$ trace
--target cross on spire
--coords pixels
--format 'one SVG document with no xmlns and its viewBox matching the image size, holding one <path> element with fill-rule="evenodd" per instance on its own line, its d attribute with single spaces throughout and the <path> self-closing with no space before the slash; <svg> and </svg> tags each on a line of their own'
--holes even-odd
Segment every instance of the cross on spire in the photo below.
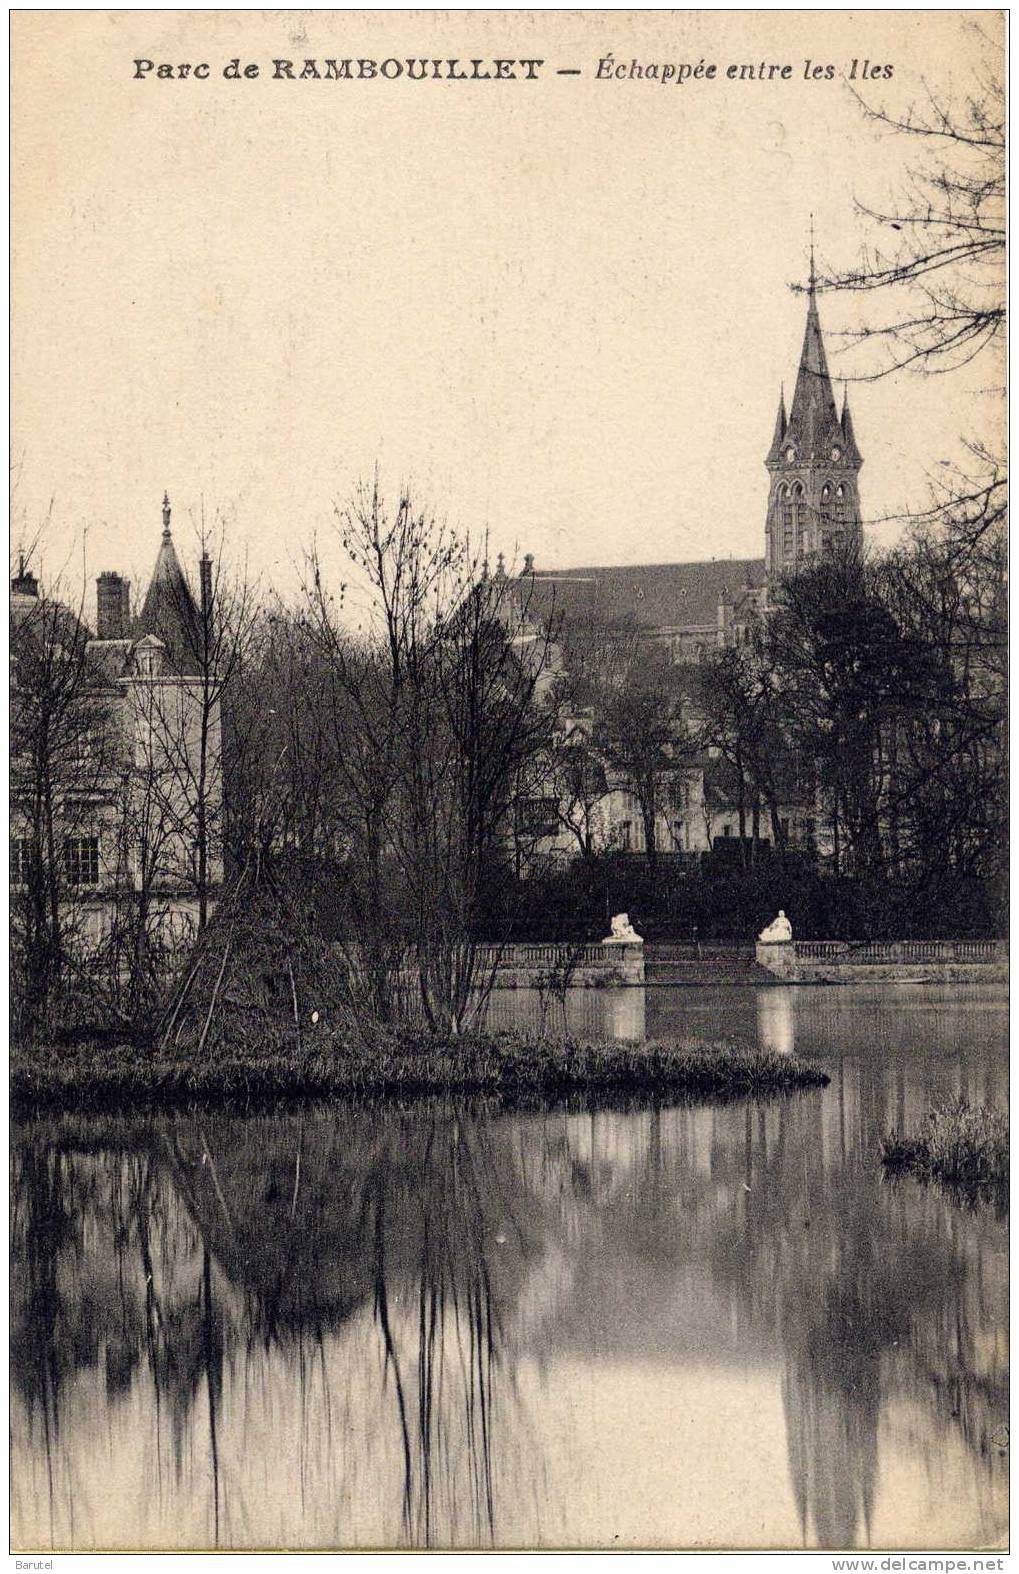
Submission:
<svg viewBox="0 0 1019 1574">
<path fill-rule="evenodd" d="M 809 287 L 812 292 L 816 286 L 815 255 L 815 238 L 814 215 L 812 211 L 810 214 L 810 256 L 809 279 Z"/>
</svg>

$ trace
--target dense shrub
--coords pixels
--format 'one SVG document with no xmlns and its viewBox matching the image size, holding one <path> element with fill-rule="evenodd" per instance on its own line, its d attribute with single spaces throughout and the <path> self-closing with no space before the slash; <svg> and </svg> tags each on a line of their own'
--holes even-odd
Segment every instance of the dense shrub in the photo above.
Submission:
<svg viewBox="0 0 1019 1574">
<path fill-rule="evenodd" d="M 699 858 L 663 859 L 653 879 L 643 856 L 612 855 L 587 863 L 576 860 L 510 884 L 486 911 L 484 938 L 529 941 L 602 939 L 612 914 L 626 910 L 638 931 L 648 940 L 725 940 L 750 942 L 781 907 L 787 912 L 798 936 L 822 939 L 885 939 L 986 937 L 1007 934 L 1007 897 L 1003 886 L 976 880 L 953 887 L 952 901 L 927 900 L 913 889 L 898 889 L 886 879 L 867 881 L 829 875 L 805 858 L 762 856 L 754 868 L 744 869 L 733 856 L 710 854 Z"/>
</svg>

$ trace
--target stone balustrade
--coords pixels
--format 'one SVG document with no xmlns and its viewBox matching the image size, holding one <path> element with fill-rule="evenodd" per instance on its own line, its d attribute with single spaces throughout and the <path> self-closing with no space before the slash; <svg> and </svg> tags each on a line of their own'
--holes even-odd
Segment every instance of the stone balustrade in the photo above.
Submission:
<svg viewBox="0 0 1019 1574">
<path fill-rule="evenodd" d="M 757 941 L 756 961 L 776 977 L 794 982 L 839 982 L 898 977 L 950 981 L 999 979 L 1008 977 L 1008 943 L 996 940 L 906 940 L 855 942 L 788 939 L 783 941 Z"/>
<path fill-rule="evenodd" d="M 574 946 L 561 943 L 493 945 L 480 947 L 482 972 L 495 965 L 494 988 L 537 987 L 542 978 L 553 972 L 568 976 L 573 987 L 603 987 L 613 985 L 636 985 L 645 983 L 644 943 L 638 940 L 629 942 L 588 943 Z"/>
</svg>

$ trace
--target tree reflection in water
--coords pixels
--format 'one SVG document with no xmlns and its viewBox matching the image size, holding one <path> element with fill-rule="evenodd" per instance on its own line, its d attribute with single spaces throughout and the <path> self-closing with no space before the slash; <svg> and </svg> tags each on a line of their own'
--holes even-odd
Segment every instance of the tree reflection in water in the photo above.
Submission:
<svg viewBox="0 0 1019 1574">
<path fill-rule="evenodd" d="M 483 1544 L 495 1535 L 493 1451 L 498 1406 L 502 1315 L 529 1254 L 540 1201 L 522 1198 L 511 1145 L 491 1124 L 443 1109 L 426 1115 L 384 1116 L 343 1110 L 315 1119 L 213 1120 L 145 1126 L 140 1151 L 124 1153 L 97 1128 L 86 1139 L 93 1149 L 45 1147 L 28 1137 L 14 1151 L 13 1236 L 16 1278 L 25 1288 L 14 1318 L 14 1382 L 26 1405 L 30 1434 L 40 1420 L 51 1477 L 63 1386 L 105 1361 L 107 1402 L 112 1408 L 126 1395 L 141 1361 L 149 1372 L 156 1412 L 170 1410 L 176 1478 L 200 1393 L 207 1432 L 211 1545 L 220 1545 L 221 1482 L 218 1426 L 231 1424 L 222 1410 L 224 1361 L 251 1352 L 296 1354 L 303 1409 L 309 1341 L 324 1363 L 324 1342 L 358 1313 L 370 1311 L 382 1347 L 379 1393 L 395 1415 L 400 1437 L 403 1535 L 409 1542 L 429 1546 L 438 1534 Z"/>
<path fill-rule="evenodd" d="M 997 1440 L 1006 1411 L 1002 1223 L 986 1212 L 965 1215 L 934 1191 L 881 1182 L 872 1134 L 912 1091 L 884 1073 L 838 1069 L 829 1091 L 763 1105 L 492 1117 L 457 1106 L 381 1112 L 337 1106 L 292 1115 L 83 1123 L 18 1133 L 12 1166 L 15 1542 L 109 1546 L 111 1533 L 86 1485 L 90 1452 L 123 1427 L 139 1476 L 122 1482 L 116 1527 L 121 1544 L 211 1545 L 500 1544 L 519 1532 L 525 1499 L 542 1500 L 543 1472 L 560 1473 L 553 1506 L 569 1516 L 573 1456 L 542 1457 L 559 1418 L 541 1410 L 531 1373 L 584 1363 L 594 1374 L 637 1359 L 677 1370 L 705 1361 L 735 1368 L 751 1359 L 779 1371 L 791 1494 L 803 1544 L 847 1548 L 870 1538 L 885 1449 L 902 1446 L 926 1461 L 954 1436 L 991 1502 L 1001 1469 Z M 575 1468 L 591 1455 L 578 1411 Z M 719 1518 L 714 1545 L 725 1545 L 738 1528 Z M 164 1473 L 163 1435 L 172 1441 L 172 1471 Z"/>
</svg>

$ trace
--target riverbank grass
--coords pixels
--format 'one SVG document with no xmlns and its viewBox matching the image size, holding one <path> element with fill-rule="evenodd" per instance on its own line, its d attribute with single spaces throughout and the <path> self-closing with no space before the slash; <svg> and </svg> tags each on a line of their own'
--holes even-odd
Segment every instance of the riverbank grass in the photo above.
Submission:
<svg viewBox="0 0 1019 1574">
<path fill-rule="evenodd" d="M 936 1180 L 970 1197 L 999 1201 L 1007 1200 L 1009 1181 L 1009 1131 L 1007 1115 L 1001 1111 L 960 1101 L 931 1111 L 914 1134 L 890 1132 L 882 1140 L 882 1161 L 890 1172 L 910 1174 L 922 1180 Z"/>
<path fill-rule="evenodd" d="M 396 1098 L 436 1094 L 492 1096 L 507 1102 L 541 1101 L 574 1094 L 663 1094 L 701 1098 L 734 1098 L 787 1092 L 827 1084 L 827 1074 L 810 1062 L 733 1042 L 650 1043 L 553 1037 L 504 1032 L 440 1041 L 416 1031 L 380 1029 L 371 1033 L 319 1032 L 309 1038 L 263 1036 L 256 1042 L 221 1045 L 208 1057 L 136 1043 L 88 1041 L 72 1045 L 26 1045 L 12 1050 L 11 1098 L 21 1106 L 51 1105 L 71 1109 L 225 1103 L 244 1106 L 283 1100 L 337 1097 Z"/>
</svg>

